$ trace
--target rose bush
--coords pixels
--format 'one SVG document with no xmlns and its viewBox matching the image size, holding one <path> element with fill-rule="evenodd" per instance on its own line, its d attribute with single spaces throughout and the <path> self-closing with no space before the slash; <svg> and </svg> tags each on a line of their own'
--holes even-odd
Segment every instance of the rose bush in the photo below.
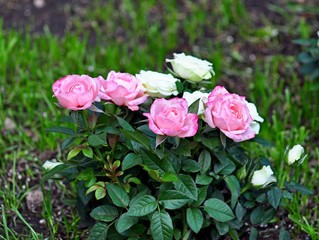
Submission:
<svg viewBox="0 0 319 240">
<path fill-rule="evenodd" d="M 69 135 L 62 143 L 61 148 L 66 154 L 57 162 L 47 162 L 44 166 L 47 171 L 43 178 L 43 182 L 50 178 L 62 178 L 76 186 L 75 199 L 81 220 L 81 225 L 90 228 L 89 239 L 153 239 L 157 240 L 184 239 L 217 239 L 223 236 L 234 239 L 247 238 L 247 229 L 253 229 L 251 238 L 255 239 L 258 225 L 284 218 L 284 211 L 277 211 L 292 200 L 292 194 L 297 191 L 307 194 L 312 193 L 299 184 L 285 181 L 285 177 L 277 176 L 276 169 L 271 167 L 271 159 L 250 157 L 248 149 L 238 143 L 247 140 L 254 141 L 254 137 L 259 131 L 259 122 L 264 121 L 259 115 L 255 105 L 246 101 L 244 97 L 230 93 L 223 86 L 217 86 L 211 91 L 207 82 L 198 80 L 208 78 L 213 71 L 209 63 L 205 68 L 206 73 L 195 70 L 196 63 L 201 61 L 186 57 L 192 64 L 176 60 L 173 67 L 181 79 L 175 78 L 171 75 L 148 71 L 142 71 L 134 76 L 127 73 L 110 72 L 107 78 L 71 75 L 56 81 L 53 85 L 53 92 L 62 107 L 71 109 L 70 115 L 62 119 L 67 122 L 67 127 L 54 127 L 50 130 Z M 291 163 L 301 157 L 301 150 L 291 150 L 288 156 Z M 190 68 L 196 76 L 196 80 L 190 76 Z M 198 81 L 197 84 L 188 84 L 189 80 Z"/>
</svg>

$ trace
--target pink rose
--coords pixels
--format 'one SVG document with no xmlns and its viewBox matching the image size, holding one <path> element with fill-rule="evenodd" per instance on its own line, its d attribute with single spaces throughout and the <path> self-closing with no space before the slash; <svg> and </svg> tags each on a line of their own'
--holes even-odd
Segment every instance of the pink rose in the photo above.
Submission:
<svg viewBox="0 0 319 240">
<path fill-rule="evenodd" d="M 111 71 L 108 75 L 106 80 L 100 78 L 101 87 L 99 95 L 103 100 L 109 100 L 113 102 L 119 106 L 127 106 L 130 110 L 134 111 L 139 110 L 138 105 L 144 103 L 148 97 L 144 93 L 141 82 L 137 78 L 130 74 Z"/>
<path fill-rule="evenodd" d="M 98 96 L 100 86 L 99 81 L 90 77 L 86 75 L 69 75 L 58 80 L 53 84 L 52 89 L 55 96 L 62 107 L 72 110 L 81 110 L 89 108 Z"/>
<path fill-rule="evenodd" d="M 187 101 L 183 98 L 173 98 L 168 100 L 161 98 L 154 101 L 150 109 L 150 113 L 143 113 L 148 118 L 149 122 L 149 126 L 151 130 L 155 133 L 160 135 L 175 136 L 181 137 L 181 138 L 194 136 L 198 129 L 198 118 L 197 114 L 188 113 L 188 106 Z"/>
<path fill-rule="evenodd" d="M 236 142 L 238 142 L 253 138 L 256 135 L 251 126 L 253 119 L 248 108 L 246 103 L 245 98 L 238 95 L 229 93 L 225 88 L 221 86 L 217 86 L 210 94 L 208 98 L 207 107 L 205 111 L 205 115 L 206 121 L 211 128 L 218 128 L 228 137 L 232 139 Z"/>
</svg>

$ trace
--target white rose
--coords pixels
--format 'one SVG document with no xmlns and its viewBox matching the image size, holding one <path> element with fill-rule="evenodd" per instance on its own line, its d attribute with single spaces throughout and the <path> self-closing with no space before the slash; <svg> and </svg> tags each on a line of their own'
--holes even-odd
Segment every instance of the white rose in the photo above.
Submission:
<svg viewBox="0 0 319 240">
<path fill-rule="evenodd" d="M 304 152 L 304 148 L 299 144 L 298 144 L 294 146 L 292 146 L 294 147 L 290 149 L 288 153 L 288 164 L 291 165 L 297 161 L 302 160 L 301 163 L 305 158 L 306 157 L 301 158 L 301 157 Z"/>
<path fill-rule="evenodd" d="M 273 176 L 273 172 L 270 167 L 271 166 L 263 166 L 262 169 L 254 171 L 251 181 L 252 185 L 263 188 L 273 182 L 276 182 L 276 178 Z"/>
<path fill-rule="evenodd" d="M 204 108 L 204 102 L 205 104 L 208 100 L 209 93 L 205 93 L 198 91 L 196 91 L 192 93 L 186 92 L 184 92 L 183 97 L 184 98 L 185 98 L 189 106 L 193 103 L 199 99 L 200 99 L 199 104 L 198 112 L 197 115 L 199 115 L 203 114 L 205 109 Z"/>
<path fill-rule="evenodd" d="M 258 113 L 255 104 L 251 103 L 247 101 L 246 100 L 246 104 L 249 110 L 250 114 L 253 119 L 253 121 L 250 126 L 252 126 L 251 127 L 255 133 L 255 134 L 259 134 L 260 128 L 260 126 L 259 122 L 263 122 L 264 120 Z"/>
<path fill-rule="evenodd" d="M 50 170 L 54 168 L 59 165 L 64 164 L 59 162 L 53 162 L 48 160 L 43 164 L 43 168 L 46 170 Z"/>
<path fill-rule="evenodd" d="M 175 82 L 179 80 L 175 78 L 170 74 L 165 74 L 152 71 L 147 71 L 141 70 L 139 74 L 136 74 L 136 78 L 137 78 L 142 82 L 142 86 L 145 92 L 152 97 L 167 97 L 173 95 L 177 95 L 178 93 L 177 88 Z"/>
<path fill-rule="evenodd" d="M 202 60 L 192 56 L 185 55 L 184 53 L 179 53 L 181 54 L 174 53 L 174 59 L 166 59 L 166 62 L 170 62 L 172 65 L 174 71 L 178 76 L 191 82 L 198 82 L 204 79 L 208 79 L 212 77 L 214 74 L 213 68 L 211 63 L 205 60 Z"/>
</svg>

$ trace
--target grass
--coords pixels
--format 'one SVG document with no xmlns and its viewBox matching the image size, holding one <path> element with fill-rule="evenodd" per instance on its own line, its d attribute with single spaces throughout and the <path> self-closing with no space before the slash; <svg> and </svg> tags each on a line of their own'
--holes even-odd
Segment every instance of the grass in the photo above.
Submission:
<svg viewBox="0 0 319 240">
<path fill-rule="evenodd" d="M 274 147 L 265 149 L 257 145 L 250 149 L 252 154 L 260 155 L 260 153 L 270 155 L 279 179 L 287 175 L 293 179 L 301 182 L 317 193 L 316 184 L 319 180 L 318 165 L 319 152 L 317 135 L 319 124 L 318 94 L 311 90 L 312 83 L 299 75 L 295 56 L 295 52 L 282 54 L 283 49 L 292 39 L 314 35 L 316 23 L 314 16 L 319 12 L 318 7 L 310 7 L 288 1 L 281 6 L 271 5 L 270 8 L 279 15 L 280 23 L 275 23 L 261 15 L 257 20 L 250 17 L 249 12 L 240 0 L 232 1 L 221 1 L 217 4 L 202 0 L 196 2 L 185 0 L 180 4 L 174 1 L 165 4 L 154 0 L 148 1 L 136 1 L 122 0 L 116 7 L 116 1 L 99 2 L 94 0 L 86 12 L 71 19 L 72 33 L 59 38 L 51 34 L 48 28 L 40 35 L 23 34 L 15 30 L 3 30 L 0 23 L 0 126 L 2 133 L 0 140 L 0 201 L 1 211 L 0 236 L 4 239 L 39 239 L 59 237 L 62 231 L 65 239 L 80 239 L 84 232 L 78 229 L 79 219 L 74 211 L 61 213 L 60 218 L 55 217 L 55 210 L 51 203 L 56 200 L 49 189 L 54 186 L 53 181 L 43 186 L 44 198 L 42 210 L 38 219 L 45 219 L 47 232 L 36 228 L 38 222 L 30 222 L 28 215 L 29 210 L 25 203 L 28 192 L 41 187 L 40 182 L 43 161 L 55 157 L 60 158 L 59 143 L 60 135 L 46 132 L 46 128 L 57 125 L 58 118 L 66 113 L 56 107 L 52 98 L 51 85 L 57 79 L 70 73 L 106 76 L 110 70 L 136 73 L 141 69 L 162 71 L 164 60 L 174 52 L 184 52 L 213 61 L 217 82 L 226 84 L 234 92 L 242 92 L 248 94 L 248 98 L 257 105 L 260 115 L 265 118 L 260 136 L 275 144 Z M 319 198 L 315 195 L 310 197 L 296 196 L 289 205 L 289 217 L 295 224 L 295 238 L 302 231 L 310 235 L 311 239 L 319 239 L 318 211 L 313 208 L 319 204 Z M 288 169 L 283 167 L 283 155 L 287 145 L 291 146 L 298 143 L 304 145 L 309 156 L 299 169 Z M 72 196 L 62 184 L 60 188 L 65 201 Z M 94 41 L 89 33 L 94 34 Z M 289 45 L 293 49 L 298 47 Z"/>
</svg>

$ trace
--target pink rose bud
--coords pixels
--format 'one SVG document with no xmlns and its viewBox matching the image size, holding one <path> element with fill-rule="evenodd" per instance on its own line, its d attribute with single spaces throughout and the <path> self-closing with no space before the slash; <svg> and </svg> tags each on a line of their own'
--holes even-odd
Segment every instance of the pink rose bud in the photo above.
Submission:
<svg viewBox="0 0 319 240">
<path fill-rule="evenodd" d="M 139 79 L 130 74 L 111 71 L 108 75 L 106 80 L 100 78 L 101 89 L 99 94 L 100 98 L 105 100 L 109 100 L 113 102 L 119 106 L 127 106 L 130 110 L 134 111 L 139 110 L 138 105 L 143 103 L 146 101 L 147 97 L 142 89 L 142 85 Z"/>
<path fill-rule="evenodd" d="M 149 126 L 152 131 L 158 135 L 177 136 L 182 138 L 186 137 L 190 137 L 195 135 L 198 129 L 198 117 L 196 114 L 188 113 L 188 106 L 187 101 L 183 98 L 174 98 L 167 100 L 163 98 L 159 99 L 156 99 L 151 106 L 150 113 L 143 113 L 148 118 L 149 122 Z"/>
<path fill-rule="evenodd" d="M 97 80 L 86 75 L 69 75 L 58 80 L 53 84 L 52 88 L 54 95 L 57 99 L 60 105 L 65 108 L 72 110 L 81 110 L 89 108 L 96 99 L 98 95 L 100 84 Z"/>
<path fill-rule="evenodd" d="M 238 95 L 229 93 L 224 87 L 220 86 L 216 86 L 210 94 L 208 98 L 207 107 L 205 111 L 205 117 L 207 124 L 213 128 L 218 128 L 228 137 L 232 139 L 236 142 L 240 142 L 255 137 L 255 133 L 251 126 L 253 119 L 248 108 L 246 103 L 245 98 Z"/>
</svg>

